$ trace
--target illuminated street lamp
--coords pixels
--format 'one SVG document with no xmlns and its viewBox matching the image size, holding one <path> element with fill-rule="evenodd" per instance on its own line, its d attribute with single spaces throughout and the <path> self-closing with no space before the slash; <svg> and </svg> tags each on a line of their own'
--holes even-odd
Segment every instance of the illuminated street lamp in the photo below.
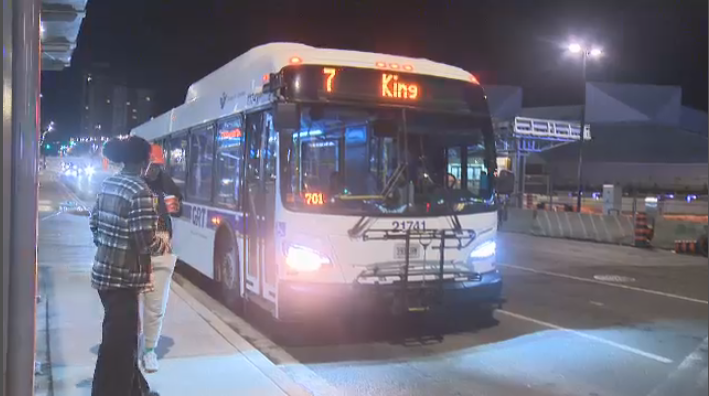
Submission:
<svg viewBox="0 0 709 396">
<path fill-rule="evenodd" d="M 581 55 L 582 61 L 582 71 L 583 93 L 584 102 L 583 103 L 581 112 L 579 148 L 577 178 L 578 182 L 577 201 L 577 212 L 581 212 L 583 186 L 582 179 L 582 160 L 583 146 L 585 135 L 585 122 L 586 92 L 586 79 L 587 60 L 590 58 L 600 58 L 603 54 L 602 48 L 594 47 L 587 47 L 579 43 L 570 43 L 566 49 L 572 54 Z"/>
</svg>

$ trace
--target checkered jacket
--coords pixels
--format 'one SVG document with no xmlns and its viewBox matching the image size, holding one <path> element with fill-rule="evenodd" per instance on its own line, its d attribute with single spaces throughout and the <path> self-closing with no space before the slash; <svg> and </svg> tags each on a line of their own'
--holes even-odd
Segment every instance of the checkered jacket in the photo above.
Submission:
<svg viewBox="0 0 709 396">
<path fill-rule="evenodd" d="M 154 206 L 154 197 L 146 183 L 140 175 L 128 173 L 124 171 L 108 178 L 103 182 L 94 207 L 90 215 L 90 226 L 97 249 L 92 270 L 91 281 L 93 287 L 100 290 L 121 289 L 136 289 L 141 291 L 152 290 L 152 267 L 150 257 L 164 254 L 168 249 L 168 242 L 156 234 L 158 216 Z"/>
</svg>

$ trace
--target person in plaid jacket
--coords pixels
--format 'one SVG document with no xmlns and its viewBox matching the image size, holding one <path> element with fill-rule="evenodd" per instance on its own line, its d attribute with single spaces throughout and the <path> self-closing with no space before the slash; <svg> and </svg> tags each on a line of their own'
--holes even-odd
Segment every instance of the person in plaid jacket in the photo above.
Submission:
<svg viewBox="0 0 709 396">
<path fill-rule="evenodd" d="M 123 164 L 123 169 L 103 182 L 94 207 L 90 215 L 90 227 L 97 250 L 91 273 L 91 285 L 97 290 L 104 308 L 104 316 L 101 342 L 93 378 L 92 396 L 157 396 L 157 392 L 152 391 L 140 370 L 138 362 L 139 312 L 139 294 L 153 289 L 151 256 L 160 256 L 171 252 L 168 242 L 157 233 L 158 216 L 155 209 L 153 194 L 142 176 L 150 157 L 150 144 L 145 140 L 134 136 L 126 139 L 113 139 L 105 144 L 103 153 L 111 162 Z"/>
</svg>

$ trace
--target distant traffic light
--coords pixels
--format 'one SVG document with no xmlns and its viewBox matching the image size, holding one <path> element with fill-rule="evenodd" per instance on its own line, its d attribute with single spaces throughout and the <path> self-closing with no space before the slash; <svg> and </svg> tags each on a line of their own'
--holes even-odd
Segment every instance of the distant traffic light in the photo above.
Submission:
<svg viewBox="0 0 709 396">
<path fill-rule="evenodd" d="M 51 144 L 46 144 L 45 149 L 49 150 L 50 148 L 51 150 Z"/>
</svg>

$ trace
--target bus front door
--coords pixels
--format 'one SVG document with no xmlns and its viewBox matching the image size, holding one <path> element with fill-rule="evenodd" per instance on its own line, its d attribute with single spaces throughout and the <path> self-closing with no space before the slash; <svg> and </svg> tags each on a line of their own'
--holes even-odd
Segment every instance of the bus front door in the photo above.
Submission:
<svg viewBox="0 0 709 396">
<path fill-rule="evenodd" d="M 248 198 L 246 204 L 248 246 L 246 280 L 249 299 L 266 309 L 275 314 L 277 297 L 277 283 L 276 250 L 274 241 L 275 219 L 276 185 L 277 136 L 272 129 L 271 113 L 263 112 L 246 115 L 248 141 L 246 182 Z"/>
</svg>

